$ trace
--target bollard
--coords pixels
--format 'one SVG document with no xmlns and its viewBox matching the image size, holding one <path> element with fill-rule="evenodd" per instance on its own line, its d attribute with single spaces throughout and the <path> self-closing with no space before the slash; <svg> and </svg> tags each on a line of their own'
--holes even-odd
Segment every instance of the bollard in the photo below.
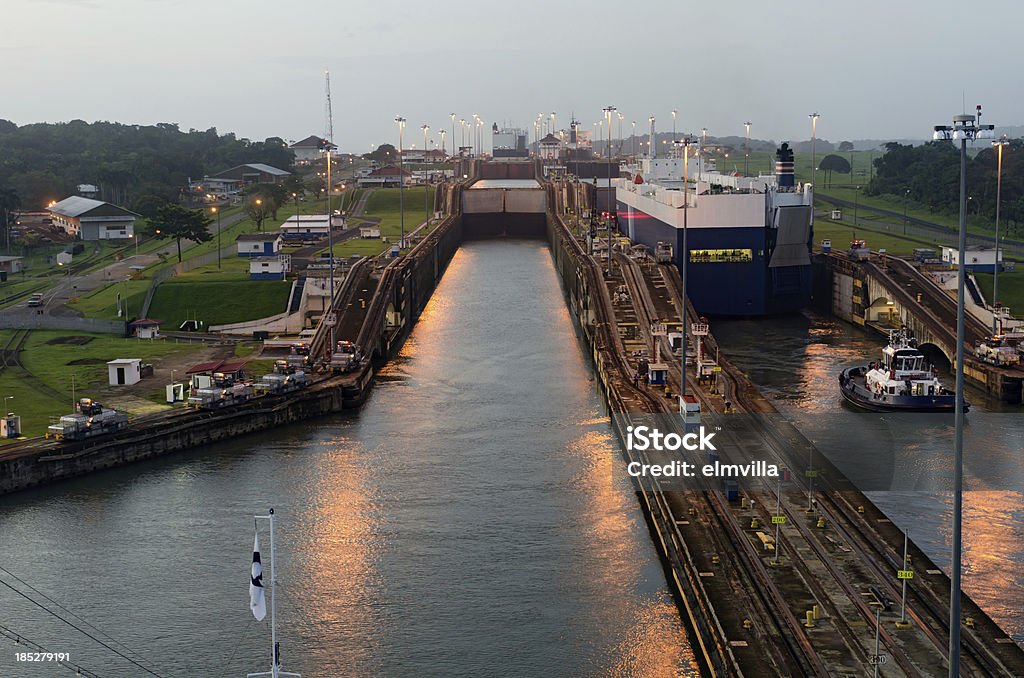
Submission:
<svg viewBox="0 0 1024 678">
<path fill-rule="evenodd" d="M 693 516 L 696 514 L 696 509 L 693 507 L 689 507 L 687 513 L 688 511 L 688 515 Z"/>
<path fill-rule="evenodd" d="M 807 610 L 806 614 L 804 626 L 807 628 L 815 628 L 815 623 L 813 617 L 813 610 Z"/>
<path fill-rule="evenodd" d="M 747 630 L 751 629 L 753 625 L 751 620 L 748 618 L 749 619 L 744 619 L 742 624 L 744 629 L 748 629 Z"/>
<path fill-rule="evenodd" d="M 858 513 L 863 514 L 865 513 L 865 510 L 863 505 L 858 505 L 857 510 Z"/>
<path fill-rule="evenodd" d="M 815 604 L 812 608 L 813 618 L 814 620 L 818 620 L 820 617 L 820 609 L 819 605 Z"/>
<path fill-rule="evenodd" d="M 964 620 L 964 625 L 968 628 L 974 628 L 975 625 L 973 617 L 968 616 Z"/>
<path fill-rule="evenodd" d="M 719 556 L 717 554 L 713 554 L 715 555 L 712 555 L 711 560 L 712 564 L 719 564 L 720 560 Z"/>
<path fill-rule="evenodd" d="M 748 508 L 747 500 L 746 497 L 741 497 L 741 508 L 745 509 Z"/>
<path fill-rule="evenodd" d="M 756 529 L 759 527 L 759 523 L 758 519 L 755 517 L 751 519 L 751 521 L 750 525 L 751 529 Z"/>
<path fill-rule="evenodd" d="M 820 528 L 824 528 L 825 526 L 825 520 L 824 518 L 819 516 L 818 520 L 817 521 L 817 527 Z"/>
</svg>

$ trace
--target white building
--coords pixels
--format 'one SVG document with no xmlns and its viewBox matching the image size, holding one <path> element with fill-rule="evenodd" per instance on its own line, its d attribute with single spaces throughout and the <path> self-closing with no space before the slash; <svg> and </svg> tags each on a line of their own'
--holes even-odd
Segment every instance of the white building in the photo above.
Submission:
<svg viewBox="0 0 1024 678">
<path fill-rule="evenodd" d="M 131 211 L 112 204 L 79 196 L 71 196 L 48 207 L 53 224 L 63 229 L 70 235 L 86 240 L 129 239 L 134 238 L 134 221 L 139 215 Z"/>
<path fill-rule="evenodd" d="M 966 270 L 978 272 L 994 272 L 996 263 L 996 249 L 977 246 L 969 246 L 965 253 Z M 957 247 L 942 246 L 941 251 L 941 260 L 949 266 L 957 267 L 959 263 L 959 251 Z M 1003 252 L 1000 250 L 998 259 L 999 265 L 999 270 L 1003 271 Z"/>
<path fill-rule="evenodd" d="M 284 280 L 289 268 L 289 259 L 288 254 L 276 257 L 255 257 L 250 259 L 250 279 L 255 280 Z"/>
<path fill-rule="evenodd" d="M 117 359 L 108 362 L 109 385 L 132 385 L 141 381 L 141 359 Z"/>
<path fill-rule="evenodd" d="M 288 218 L 280 227 L 280 233 L 285 241 L 294 240 L 316 240 L 327 236 L 330 229 L 328 215 L 294 215 Z M 339 215 L 335 215 L 330 220 L 331 225 L 336 228 L 344 225 L 344 219 Z"/>
</svg>

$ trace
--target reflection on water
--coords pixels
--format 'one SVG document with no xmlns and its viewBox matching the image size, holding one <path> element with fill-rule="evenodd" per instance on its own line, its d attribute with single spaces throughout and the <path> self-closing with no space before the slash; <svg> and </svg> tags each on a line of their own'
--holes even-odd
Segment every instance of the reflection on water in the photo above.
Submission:
<svg viewBox="0 0 1024 678">
<path fill-rule="evenodd" d="M 692 655 L 635 497 L 612 489 L 612 468 L 622 463 L 570 322 L 544 242 L 471 242 L 458 254 L 398 360 L 391 365 L 359 415 L 328 418 L 0 499 L 0 562 L 141 655 L 164 675 L 228 676 L 266 669 L 270 631 L 247 611 L 252 515 L 274 505 L 277 513 L 278 610 L 284 668 L 310 676 L 448 675 L 672 675 L 693 673 Z M 75 661 L 105 676 L 136 677 L 140 671 L 6 591 L 0 590 L 1 623 L 54 650 L 70 650 Z M 10 652 L 0 652 L 0 675 L 52 676 L 52 667 L 14 665 Z"/>
<path fill-rule="evenodd" d="M 780 410 L 791 416 L 826 455 L 852 434 L 894 450 L 894 473 L 903 478 L 917 478 L 911 489 L 869 492 L 871 499 L 943 568 L 949 570 L 952 500 L 948 492 L 926 491 L 932 481 L 940 487 L 952 464 L 953 436 L 952 416 L 921 416 L 912 430 L 901 419 L 885 415 L 853 415 L 839 393 L 837 378 L 841 368 L 878 359 L 885 339 L 835 319 L 810 315 L 759 320 L 717 320 L 712 328 L 730 359 L 743 369 Z M 1024 641 L 1024 538 L 1014 529 L 1024 518 L 1024 484 L 1020 462 L 1024 432 L 1022 408 L 1001 403 L 970 387 L 966 397 L 972 404 L 965 440 L 965 483 L 998 490 L 966 492 L 964 503 L 964 589 L 1010 634 Z M 838 465 L 857 463 L 849 449 L 840 457 L 828 456 Z M 953 386 L 952 374 L 939 373 L 944 383 Z M 877 449 L 865 450 L 864 458 L 876 458 Z M 845 429 L 855 419 L 860 430 Z"/>
</svg>

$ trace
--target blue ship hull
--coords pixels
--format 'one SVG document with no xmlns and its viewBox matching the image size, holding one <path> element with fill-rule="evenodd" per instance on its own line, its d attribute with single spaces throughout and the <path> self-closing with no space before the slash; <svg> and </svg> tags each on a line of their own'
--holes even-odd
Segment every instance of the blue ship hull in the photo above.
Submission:
<svg viewBox="0 0 1024 678">
<path fill-rule="evenodd" d="M 688 228 L 687 243 L 689 250 L 710 249 L 750 249 L 753 260 L 742 262 L 715 262 L 707 263 L 691 260 L 687 268 L 688 276 L 687 293 L 699 313 L 712 316 L 742 316 L 747 317 L 794 313 L 810 303 L 812 270 L 811 265 L 770 268 L 768 264 L 775 244 L 771 241 L 773 231 L 767 227 L 744 227 L 710 228 Z M 659 242 L 672 242 L 675 264 L 681 271 L 683 254 L 682 231 L 636 208 L 619 201 L 617 207 L 620 228 L 635 242 L 642 243 L 654 251 Z"/>
</svg>

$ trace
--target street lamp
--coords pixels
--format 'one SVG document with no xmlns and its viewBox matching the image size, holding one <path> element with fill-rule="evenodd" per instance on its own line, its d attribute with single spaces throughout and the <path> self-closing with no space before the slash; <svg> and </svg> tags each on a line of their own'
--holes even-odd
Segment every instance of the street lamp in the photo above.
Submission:
<svg viewBox="0 0 1024 678">
<path fill-rule="evenodd" d="M 14 395 L 7 395 L 9 396 L 4 396 L 4 406 L 3 411 L 5 415 L 7 415 L 11 414 L 8 409 L 8 400 L 14 399 Z"/>
<path fill-rule="evenodd" d="M 993 275 L 993 294 L 992 298 L 993 314 L 993 336 L 998 334 L 996 311 L 998 302 L 998 274 L 1000 265 L 999 252 L 999 225 L 1000 219 L 1001 185 L 1002 165 L 1003 147 L 1009 144 L 1006 133 L 1000 139 L 991 143 L 998 149 L 996 210 L 995 221 L 995 259 Z"/>
<path fill-rule="evenodd" d="M 452 129 L 452 143 L 454 144 L 456 140 L 455 131 L 456 113 L 450 113 L 450 117 Z M 443 151 L 444 137 L 442 132 L 442 149 Z"/>
<path fill-rule="evenodd" d="M 673 109 L 671 112 L 673 128 L 672 131 L 673 146 L 675 146 L 676 136 L 676 128 L 677 110 Z"/>
<path fill-rule="evenodd" d="M 680 402 L 680 413 L 685 416 L 685 404 L 682 397 L 686 395 L 686 365 L 687 343 L 687 319 L 686 315 L 688 272 L 688 261 L 689 255 L 687 233 L 688 201 L 688 148 L 694 141 L 690 136 L 684 134 L 682 139 L 675 141 L 675 145 L 684 147 L 684 174 L 683 191 L 684 201 L 683 212 L 682 267 L 681 271 L 682 289 L 682 298 L 681 302 L 682 312 L 682 337 L 681 346 L 682 350 L 681 367 Z"/>
<path fill-rule="evenodd" d="M 631 133 L 632 145 L 632 164 L 636 164 L 636 120 L 631 121 L 632 129 Z"/>
<path fill-rule="evenodd" d="M 424 164 L 424 195 L 425 217 L 425 223 L 429 225 L 429 209 L 428 205 L 429 183 L 429 175 Z M 424 160 L 426 160 L 427 148 L 427 138 L 430 127 L 426 124 L 422 124 L 421 128 L 423 132 L 424 142 Z"/>
<path fill-rule="evenodd" d="M 649 118 L 649 123 L 650 129 L 648 145 L 648 157 L 652 159 L 656 158 L 655 127 L 654 128 L 655 118 L 652 114 Z"/>
<path fill-rule="evenodd" d="M 615 205 L 612 184 L 612 166 L 611 133 L 612 117 L 617 111 L 616 107 L 609 105 L 603 109 L 607 123 L 607 128 L 608 164 L 607 168 L 608 180 L 608 191 L 606 195 L 607 214 L 608 252 L 607 272 L 609 277 L 611 276 L 611 257 L 612 253 L 611 242 L 611 235 L 613 212 Z"/>
<path fill-rule="evenodd" d="M 811 120 L 812 126 L 812 180 L 811 185 L 816 188 L 815 177 L 816 168 L 815 159 L 816 128 L 817 119 L 821 116 L 816 112 L 808 115 Z M 812 214 L 813 212 L 813 204 L 812 206 Z"/>
<path fill-rule="evenodd" d="M 752 124 L 750 121 L 744 123 L 746 131 L 745 142 L 745 148 L 744 146 L 745 153 L 744 176 L 749 176 L 749 148 L 750 132 L 750 128 Z"/>
<path fill-rule="evenodd" d="M 954 116 L 952 126 L 934 126 L 933 140 L 945 140 L 960 141 L 960 175 L 957 320 L 956 363 L 955 438 L 954 465 L 954 496 L 951 565 L 951 585 L 949 623 L 950 628 L 948 674 L 950 678 L 957 678 L 960 674 L 961 580 L 962 561 L 962 535 L 964 392 L 965 291 L 966 225 L 966 190 L 967 140 L 994 138 L 994 125 L 978 125 L 974 115 L 963 114 Z M 978 119 L 981 114 L 981 105 L 976 108 Z"/>
<path fill-rule="evenodd" d="M 857 214 L 858 212 L 858 206 L 859 190 L 862 188 L 858 184 L 855 188 L 854 213 L 854 239 L 856 239 L 856 232 L 855 230 L 858 224 Z"/>
<path fill-rule="evenodd" d="M 446 158 L 447 156 L 445 149 L 446 130 L 440 128 L 439 132 L 441 136 L 442 142 L 441 146 L 442 156 L 442 160 Z"/>
<path fill-rule="evenodd" d="M 397 115 L 394 120 L 398 126 L 399 136 L 399 191 L 400 213 L 401 235 L 399 246 L 400 249 L 404 249 L 405 230 L 404 223 L 404 195 L 403 191 L 404 185 L 404 164 L 403 141 L 403 134 L 406 118 Z"/>
<path fill-rule="evenodd" d="M 222 268 L 221 267 L 221 214 L 217 206 L 212 206 L 211 211 L 217 216 L 217 251 L 218 269 Z M 136 239 L 136 250 L 138 246 L 138 243 Z"/>
<path fill-rule="evenodd" d="M 907 210 L 909 199 L 910 189 L 905 189 L 904 209 L 903 220 L 903 234 L 906 235 L 907 233 L 907 225 L 908 219 L 907 214 Z"/>
</svg>

